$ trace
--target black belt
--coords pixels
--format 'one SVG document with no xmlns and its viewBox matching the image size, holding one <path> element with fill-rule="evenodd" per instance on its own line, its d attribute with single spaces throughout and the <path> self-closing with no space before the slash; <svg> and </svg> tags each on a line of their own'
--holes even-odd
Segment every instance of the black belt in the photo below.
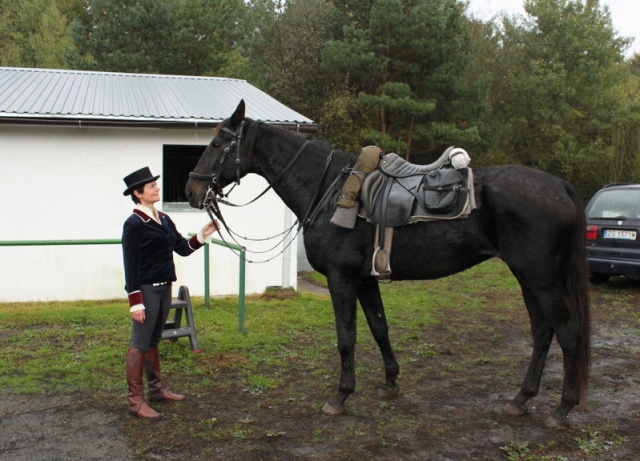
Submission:
<svg viewBox="0 0 640 461">
<path fill-rule="evenodd" d="M 168 284 L 171 282 L 161 282 L 157 283 L 152 283 L 152 286 L 156 287 L 161 286 L 163 286 Z"/>
</svg>

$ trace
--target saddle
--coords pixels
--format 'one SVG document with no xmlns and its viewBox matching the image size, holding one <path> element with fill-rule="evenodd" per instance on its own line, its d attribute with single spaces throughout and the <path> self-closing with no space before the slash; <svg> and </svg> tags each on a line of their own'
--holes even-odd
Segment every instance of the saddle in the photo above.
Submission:
<svg viewBox="0 0 640 461">
<path fill-rule="evenodd" d="M 429 170 L 420 165 L 411 164 L 394 153 L 390 153 L 383 156 L 376 170 L 369 174 L 363 182 L 361 192 L 361 205 L 359 211 L 360 216 L 375 224 L 382 224 L 386 227 L 397 227 L 427 219 L 454 219 L 460 217 L 467 207 L 469 197 L 471 172 L 469 168 L 456 169 L 452 167 L 443 167 L 439 169 Z"/>
<path fill-rule="evenodd" d="M 426 220 L 453 219 L 466 217 L 475 207 L 472 170 L 467 168 L 470 158 L 464 149 L 449 147 L 436 162 L 428 165 L 418 165 L 410 163 L 394 153 L 380 154 L 378 165 L 361 179 L 361 186 L 356 195 L 360 201 L 357 215 L 376 225 L 375 249 L 372 264 L 371 274 L 378 277 L 388 277 L 391 272 L 389 263 L 393 232 L 394 228 Z M 343 227 L 354 227 L 344 225 L 348 220 L 336 219 L 345 211 L 338 208 L 332 222 Z"/>
</svg>

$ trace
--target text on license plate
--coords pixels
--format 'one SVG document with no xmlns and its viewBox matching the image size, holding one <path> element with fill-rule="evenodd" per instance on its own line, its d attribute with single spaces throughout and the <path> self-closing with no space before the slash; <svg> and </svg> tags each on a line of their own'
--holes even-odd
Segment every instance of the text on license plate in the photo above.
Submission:
<svg viewBox="0 0 640 461">
<path fill-rule="evenodd" d="M 603 233 L 603 238 L 619 239 L 632 240 L 636 240 L 637 232 L 638 231 L 622 230 L 605 229 Z"/>
</svg>

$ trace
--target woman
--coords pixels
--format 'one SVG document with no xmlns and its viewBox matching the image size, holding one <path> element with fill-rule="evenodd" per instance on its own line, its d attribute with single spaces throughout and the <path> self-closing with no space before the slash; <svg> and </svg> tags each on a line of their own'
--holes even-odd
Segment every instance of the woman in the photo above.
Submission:
<svg viewBox="0 0 640 461">
<path fill-rule="evenodd" d="M 170 217 L 156 210 L 154 204 L 160 200 L 160 189 L 156 181 L 160 176 L 153 176 L 149 168 L 144 167 L 125 177 L 124 181 L 127 187 L 123 195 L 130 195 L 135 205 L 133 214 L 124 222 L 122 240 L 126 289 L 133 321 L 131 340 L 126 359 L 126 373 L 129 392 L 129 412 L 140 417 L 153 418 L 161 416 L 144 401 L 143 374 L 146 374 L 149 388 L 149 401 L 181 401 L 184 396 L 170 392 L 165 385 L 160 370 L 158 347 L 169 312 L 172 299 L 172 284 L 176 279 L 173 252 L 186 257 L 205 244 L 204 239 L 218 229 L 218 221 L 206 223 L 197 235 L 188 240 L 179 233 Z"/>
</svg>

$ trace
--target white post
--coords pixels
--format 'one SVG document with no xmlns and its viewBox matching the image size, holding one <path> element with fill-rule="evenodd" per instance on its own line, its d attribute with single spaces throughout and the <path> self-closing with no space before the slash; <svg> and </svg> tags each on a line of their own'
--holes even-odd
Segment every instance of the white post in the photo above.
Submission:
<svg viewBox="0 0 640 461">
<path fill-rule="evenodd" d="M 291 264 L 291 244 L 292 234 L 291 232 L 286 235 L 283 241 L 282 277 L 282 288 L 288 288 L 292 285 L 290 284 Z M 285 206 L 284 221 L 283 229 L 290 229 L 293 223 L 293 213 L 289 208 Z"/>
</svg>

